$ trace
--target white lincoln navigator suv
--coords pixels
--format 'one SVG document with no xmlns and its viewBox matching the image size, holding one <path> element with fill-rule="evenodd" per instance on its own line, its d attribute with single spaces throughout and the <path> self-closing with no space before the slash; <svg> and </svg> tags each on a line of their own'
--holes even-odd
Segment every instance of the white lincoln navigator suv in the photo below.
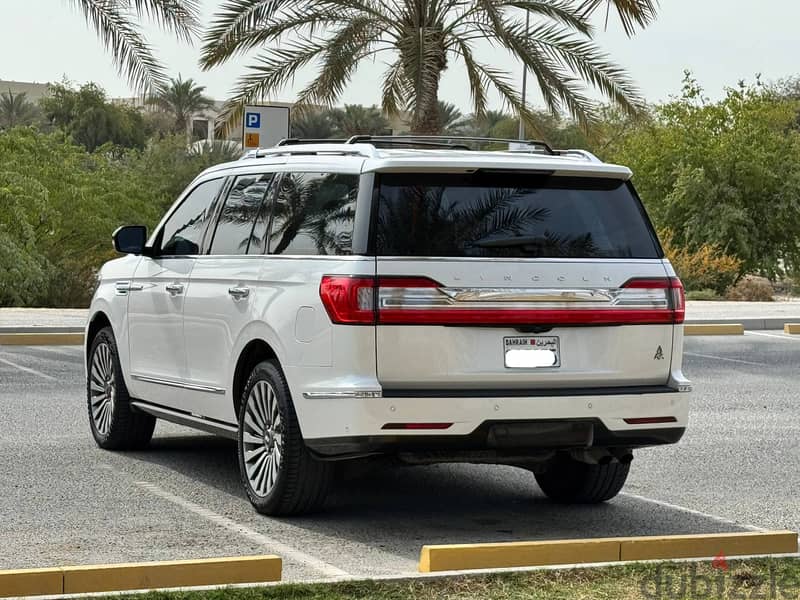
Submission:
<svg viewBox="0 0 800 600">
<path fill-rule="evenodd" d="M 365 137 L 319 144 L 294 139 L 201 172 L 171 208 L 148 239 L 144 226 L 121 227 L 114 234 L 115 249 L 126 255 L 102 266 L 86 330 L 87 397 L 90 428 L 99 447 L 110 449 L 139 449 L 149 442 L 158 418 L 236 439 L 242 483 L 256 510 L 270 515 L 296 514 L 320 507 L 332 482 L 334 462 L 388 453 L 407 463 L 467 462 L 515 465 L 532 471 L 542 491 L 555 501 L 593 503 L 612 499 L 624 485 L 635 448 L 678 442 L 686 428 L 690 387 L 681 370 L 684 305 L 683 287 L 663 253 L 625 167 L 606 164 L 585 151 L 557 151 L 537 142 L 510 144 L 498 152 L 471 149 L 485 139 Z"/>
</svg>

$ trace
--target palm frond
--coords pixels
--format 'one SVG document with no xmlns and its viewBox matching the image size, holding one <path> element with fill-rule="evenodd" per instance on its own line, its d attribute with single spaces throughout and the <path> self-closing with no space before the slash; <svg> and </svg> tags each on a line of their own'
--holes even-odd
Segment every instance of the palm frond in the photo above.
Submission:
<svg viewBox="0 0 800 600">
<path fill-rule="evenodd" d="M 544 49 L 556 60 L 563 63 L 584 80 L 592 85 L 630 114 L 635 114 L 643 107 L 644 103 L 636 87 L 622 68 L 611 61 L 591 40 L 578 38 L 553 25 L 543 25 L 536 28 L 535 35 L 531 36 L 521 25 L 511 25 L 508 29 L 509 36 L 514 37 L 518 43 L 526 43 L 532 48 Z"/>
<path fill-rule="evenodd" d="M 381 105 L 386 114 L 390 116 L 397 116 L 403 111 L 408 110 L 408 102 L 412 92 L 412 89 L 405 75 L 403 62 L 402 59 L 398 59 L 390 65 L 384 73 L 382 83 L 382 100 Z"/>
<path fill-rule="evenodd" d="M 215 64 L 219 64 L 231 57 L 245 53 L 254 48 L 264 46 L 288 33 L 305 37 L 313 36 L 318 29 L 329 28 L 348 22 L 352 13 L 329 7 L 323 3 L 301 4 L 282 7 L 279 20 L 267 12 L 263 14 L 260 21 L 248 27 L 240 27 L 221 37 L 216 37 L 210 29 L 204 39 L 203 54 L 201 58 L 201 66 L 206 70 Z"/>
<path fill-rule="evenodd" d="M 161 28 L 174 33 L 180 39 L 190 43 L 199 34 L 200 26 L 199 22 L 200 4 L 199 0 L 129 0 L 139 16 L 146 16 L 156 22 Z"/>
<path fill-rule="evenodd" d="M 584 35 L 592 35 L 593 29 L 587 18 L 586 12 L 577 8 L 574 2 L 569 0 L 501 0 L 500 6 L 517 8 L 530 13 L 531 17 L 546 17 Z"/>
<path fill-rule="evenodd" d="M 242 117 L 244 104 L 262 99 L 277 91 L 293 79 L 297 71 L 326 50 L 328 43 L 324 40 L 302 40 L 284 44 L 284 48 L 276 48 L 256 57 L 257 62 L 249 67 L 249 73 L 239 78 L 231 96 L 224 106 L 218 118 L 217 129 L 220 133 L 228 133 Z"/>
<path fill-rule="evenodd" d="M 245 52 L 248 48 L 240 46 L 239 40 L 246 36 L 248 32 L 259 29 L 273 16 L 282 5 L 291 0 L 227 0 L 219 8 L 212 18 L 212 25 L 203 36 L 203 44 L 200 62 L 202 68 L 207 70 L 211 67 L 222 63 L 241 52 Z"/>
<path fill-rule="evenodd" d="M 474 57 L 471 49 L 468 43 L 458 38 L 455 39 L 457 49 L 464 63 L 470 85 L 470 90 L 474 116 L 480 120 L 486 113 L 488 102 L 486 91 L 487 85 L 486 79 Z"/>
<path fill-rule="evenodd" d="M 139 27 L 132 22 L 123 7 L 119 3 L 102 0 L 71 0 L 72 4 L 82 12 L 87 23 L 94 29 L 106 48 L 111 53 L 120 74 L 126 77 L 129 83 L 137 89 L 147 90 L 157 87 L 165 81 L 164 71 L 155 57 L 150 46 L 146 42 Z"/>
<path fill-rule="evenodd" d="M 635 34 L 637 26 L 643 29 L 653 22 L 657 18 L 658 0 L 584 0 L 577 10 L 588 17 L 604 4 L 606 8 L 606 25 L 608 17 L 608 11 L 614 6 L 627 36 L 631 37 Z"/>
<path fill-rule="evenodd" d="M 367 16 L 358 16 L 353 18 L 344 26 L 332 33 L 322 54 L 322 66 L 317 76 L 297 95 L 297 104 L 315 104 L 330 105 L 340 96 L 358 65 L 360 59 L 369 54 L 370 46 L 379 39 L 382 29 L 375 20 Z"/>
</svg>

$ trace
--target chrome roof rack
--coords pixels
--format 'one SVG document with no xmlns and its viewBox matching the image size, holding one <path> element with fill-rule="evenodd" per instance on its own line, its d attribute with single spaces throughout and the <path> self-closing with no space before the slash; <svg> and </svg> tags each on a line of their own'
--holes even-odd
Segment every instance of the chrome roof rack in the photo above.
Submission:
<svg viewBox="0 0 800 600">
<path fill-rule="evenodd" d="M 373 144 L 354 144 L 350 145 L 334 140 L 306 142 L 302 141 L 283 143 L 287 140 L 281 140 L 276 147 L 253 149 L 244 154 L 240 160 L 285 155 L 317 155 L 324 154 L 333 155 L 362 156 L 368 158 L 376 158 L 381 157 Z"/>
<path fill-rule="evenodd" d="M 445 149 L 474 150 L 467 144 L 472 143 L 482 144 L 499 143 L 517 145 L 522 151 L 530 151 L 524 146 L 529 146 L 531 151 L 543 152 L 550 155 L 556 155 L 555 151 L 545 142 L 538 140 L 524 140 L 504 138 L 452 135 L 394 135 L 390 136 L 374 135 L 357 135 L 347 139 L 346 144 L 370 143 L 375 145 L 398 146 L 402 145 L 411 146 L 432 146 Z"/>
<path fill-rule="evenodd" d="M 507 144 L 508 148 L 495 151 L 539 155 L 572 157 L 595 163 L 603 163 L 600 159 L 589 151 L 578 149 L 554 149 L 544 141 L 474 136 L 418 135 L 357 135 L 346 139 L 317 139 L 287 138 L 280 140 L 275 147 L 253 149 L 243 154 L 242 159 L 260 158 L 270 156 L 336 155 L 343 156 L 361 156 L 367 158 L 378 158 L 385 157 L 378 149 L 389 149 L 408 148 L 477 151 L 476 145 L 491 144 Z"/>
</svg>

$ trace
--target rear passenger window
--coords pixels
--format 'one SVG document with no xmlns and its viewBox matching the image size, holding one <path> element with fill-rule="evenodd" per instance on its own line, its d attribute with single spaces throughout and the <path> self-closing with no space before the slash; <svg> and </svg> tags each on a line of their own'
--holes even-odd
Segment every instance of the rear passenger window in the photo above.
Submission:
<svg viewBox="0 0 800 600">
<path fill-rule="evenodd" d="M 254 227 L 262 210 L 263 201 L 273 178 L 273 174 L 254 174 L 237 177 L 231 187 L 221 211 L 211 246 L 210 254 L 219 255 L 230 255 L 247 254 L 250 245 L 263 248 L 264 227 L 260 232 L 256 232 Z"/>
<path fill-rule="evenodd" d="M 661 258 L 661 252 L 643 208 L 627 183 L 621 180 L 584 177 L 564 177 L 532 173 L 495 173 L 479 171 L 473 174 L 435 174 L 413 173 L 381 174 L 376 239 L 377 254 L 385 256 L 412 256 L 527 258 Z"/>
<path fill-rule="evenodd" d="M 352 253 L 352 240 L 359 175 L 323 173 L 285 173 L 281 179 L 273 209 L 273 214 L 269 240 L 270 254 L 303 255 L 344 255 Z"/>
</svg>

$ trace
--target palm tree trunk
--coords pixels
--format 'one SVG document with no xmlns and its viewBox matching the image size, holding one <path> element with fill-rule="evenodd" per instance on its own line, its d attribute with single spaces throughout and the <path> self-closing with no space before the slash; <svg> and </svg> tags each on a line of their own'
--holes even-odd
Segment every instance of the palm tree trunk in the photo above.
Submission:
<svg viewBox="0 0 800 600">
<path fill-rule="evenodd" d="M 425 135 L 437 135 L 441 133 L 441 128 L 440 117 L 438 109 L 438 99 L 439 79 L 437 79 L 435 85 L 435 89 L 430 91 L 431 93 L 425 94 L 431 101 L 419 104 L 415 108 L 410 125 L 412 134 Z"/>
</svg>

